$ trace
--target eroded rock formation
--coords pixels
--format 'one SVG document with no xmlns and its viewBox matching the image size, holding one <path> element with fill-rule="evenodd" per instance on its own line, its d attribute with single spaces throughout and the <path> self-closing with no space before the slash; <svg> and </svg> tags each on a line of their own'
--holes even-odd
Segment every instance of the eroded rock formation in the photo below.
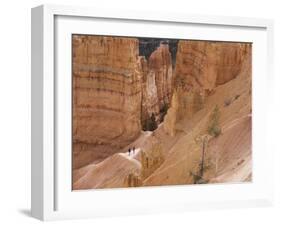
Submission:
<svg viewBox="0 0 281 226">
<path fill-rule="evenodd" d="M 95 148 L 98 144 L 98 152 L 102 153 L 102 146 L 108 152 L 113 151 L 117 151 L 122 147 L 126 145 L 138 136 L 141 130 L 141 82 L 137 67 L 138 54 L 139 48 L 137 38 L 125 38 L 98 36 L 86 36 L 80 35 L 73 37 L 73 127 L 74 155 L 79 156 L 79 162 L 78 158 L 74 158 L 74 167 L 78 167 L 92 161 L 92 155 L 95 155 Z"/>
<path fill-rule="evenodd" d="M 142 108 L 141 116 L 142 128 L 144 129 L 149 126 L 147 126 L 147 121 L 151 116 L 154 112 L 158 114 L 160 110 L 158 102 L 157 89 L 156 83 L 155 74 L 150 70 L 149 69 L 147 61 L 144 57 L 139 57 L 139 67 L 141 72 L 142 82 Z"/>
<path fill-rule="evenodd" d="M 204 107 L 204 102 L 207 96 L 213 93 L 214 89 L 218 86 L 226 83 L 235 78 L 241 71 L 244 65 L 243 62 L 248 58 L 251 53 L 251 43 L 237 43 L 215 42 L 189 41 L 179 41 L 178 46 L 177 58 L 176 62 L 174 80 L 174 94 L 172 108 L 174 109 L 169 109 L 167 116 L 165 118 L 164 127 L 167 133 L 171 135 L 175 135 L 175 123 L 183 118 L 191 118 L 196 112 Z"/>
<path fill-rule="evenodd" d="M 171 97 L 172 91 L 172 77 L 173 73 L 172 64 L 172 58 L 170 53 L 168 44 L 160 44 L 160 46 L 152 53 L 147 61 L 144 57 L 140 57 L 140 62 L 139 62 L 142 74 L 142 95 L 142 120 L 143 128 L 146 128 L 145 124 L 146 125 L 150 118 L 152 114 L 156 114 L 158 123 L 160 123 L 163 119 L 163 115 L 167 109 L 170 104 Z"/>
<path fill-rule="evenodd" d="M 175 77 L 176 86 L 182 87 L 186 90 L 194 90 L 211 91 L 218 85 L 224 84 L 237 76 L 243 66 L 243 62 L 250 52 L 251 48 L 251 44 L 245 43 L 212 42 L 192 41 L 179 41 L 178 46 Z"/>
<path fill-rule="evenodd" d="M 170 97 L 169 108 L 163 123 L 154 131 L 142 131 L 140 136 L 132 142 L 115 150 L 123 153 L 112 154 L 106 149 L 107 157 L 97 163 L 92 163 L 75 171 L 73 179 L 74 184 L 73 189 L 107 188 L 168 185 L 191 184 L 195 182 L 194 177 L 200 169 L 200 163 L 202 159 L 202 143 L 197 139 L 207 134 L 211 114 L 215 106 L 219 107 L 220 115 L 219 121 L 221 133 L 218 137 L 212 136 L 207 144 L 205 159 L 204 183 L 225 182 L 236 182 L 251 181 L 252 170 L 251 155 L 251 106 L 251 76 L 252 72 L 251 59 L 251 44 L 245 43 L 231 43 L 196 41 L 180 41 L 173 76 L 173 93 Z M 159 103 L 166 98 L 162 91 L 158 92 L 165 83 L 164 79 L 158 80 L 157 75 L 165 77 L 164 70 L 169 55 L 162 45 L 149 53 L 149 57 L 137 56 L 134 60 L 135 67 L 129 63 L 129 67 L 132 74 L 131 79 L 140 78 L 140 83 L 132 84 L 133 88 L 140 87 L 139 113 L 131 114 L 135 117 L 139 116 L 141 122 L 144 116 L 161 111 Z M 102 149 L 103 145 L 112 143 L 116 145 L 115 141 L 121 140 L 122 136 L 112 139 L 108 136 L 100 143 L 95 144 L 99 153 Z M 101 78 L 97 84 L 101 85 L 105 84 L 106 89 L 113 89 L 118 86 L 113 82 L 104 84 Z M 110 70 L 115 72 L 120 69 L 116 62 L 111 62 L 115 67 Z M 125 75 L 123 92 L 130 90 L 126 85 Z M 108 109 L 104 108 L 98 112 L 103 116 Z M 95 98 L 88 98 L 87 104 L 91 105 Z M 109 77 L 109 71 L 103 71 L 105 78 Z M 82 44 L 80 51 L 89 51 Z M 131 107 L 135 108 L 133 103 L 121 107 Z M 128 149 L 133 147 L 134 151 L 129 153 Z M 114 75 L 111 79 L 117 79 L 118 75 Z M 115 49 L 118 42 L 113 41 Z M 112 59 L 119 61 L 111 56 L 108 60 Z M 129 56 L 128 50 L 124 56 Z M 131 101 L 138 101 L 135 97 Z M 110 117 L 116 117 L 112 113 Z M 85 132 L 91 133 L 91 129 Z M 128 66 L 124 64 L 124 69 Z M 93 88 L 93 93 L 97 92 Z"/>
</svg>

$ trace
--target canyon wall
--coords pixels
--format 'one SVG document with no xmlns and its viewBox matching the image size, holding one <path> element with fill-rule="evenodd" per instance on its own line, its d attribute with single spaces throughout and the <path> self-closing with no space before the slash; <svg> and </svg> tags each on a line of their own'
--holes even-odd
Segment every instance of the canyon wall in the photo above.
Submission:
<svg viewBox="0 0 281 226">
<path fill-rule="evenodd" d="M 167 133 L 174 135 L 175 133 L 175 123 L 183 118 L 191 118 L 196 112 L 204 107 L 204 103 L 206 96 L 211 95 L 216 87 L 226 83 L 235 78 L 240 72 L 244 65 L 243 62 L 250 57 L 251 51 L 251 43 L 238 43 L 216 42 L 190 41 L 179 41 L 175 67 L 174 84 L 174 94 L 173 103 L 172 105 L 177 107 L 177 109 L 169 109 L 166 117 L 165 118 L 164 127 Z"/>
<path fill-rule="evenodd" d="M 134 38 L 125 38 L 98 36 L 93 36 L 73 35 L 73 131 L 74 153 L 74 168 L 84 165 L 99 157 L 96 154 L 101 153 L 103 148 L 106 152 L 117 151 L 122 147 L 128 144 L 138 136 L 141 130 L 141 82 L 138 68 L 138 39 Z"/>
<path fill-rule="evenodd" d="M 240 43 L 218 42 L 189 41 L 179 41 L 178 47 L 175 76 L 176 80 L 176 85 L 182 87 L 186 90 L 193 90 L 212 91 L 217 85 L 221 85 L 231 80 L 237 76 L 243 66 L 243 62 L 251 51 L 251 43 Z"/>
<path fill-rule="evenodd" d="M 73 164 L 75 168 L 88 164 L 94 160 L 97 162 L 117 152 L 136 138 L 137 138 L 141 130 L 154 130 L 157 126 L 162 121 L 170 102 L 172 91 L 172 58 L 170 53 L 168 43 L 161 44 L 154 50 L 151 53 L 147 60 L 145 56 L 139 56 L 139 40 L 135 38 L 107 37 L 103 36 L 73 35 L 73 42 L 73 149 L 74 159 Z M 154 120 L 156 125 L 152 126 Z"/>
<path fill-rule="evenodd" d="M 240 72 L 244 60 L 250 53 L 251 45 L 246 43 L 234 43 L 191 41 L 174 42 L 169 47 L 169 41 L 153 40 L 143 40 L 136 38 L 108 37 L 103 36 L 73 35 L 73 151 L 74 157 L 73 165 L 75 169 L 94 161 L 98 162 L 119 151 L 137 138 L 142 130 L 155 130 L 164 119 L 164 129 L 169 135 L 174 135 L 176 131 L 176 123 L 184 118 L 190 118 L 198 111 L 203 108 L 206 97 L 213 94 L 215 88 L 235 78 Z M 140 54 L 140 50 L 145 53 Z M 151 49 L 147 47 L 151 45 Z"/>
</svg>

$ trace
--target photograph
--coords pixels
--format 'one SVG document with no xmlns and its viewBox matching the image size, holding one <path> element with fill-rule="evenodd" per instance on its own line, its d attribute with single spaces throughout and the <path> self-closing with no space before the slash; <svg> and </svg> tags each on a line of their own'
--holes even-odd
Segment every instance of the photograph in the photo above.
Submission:
<svg viewBox="0 0 281 226">
<path fill-rule="evenodd" d="M 72 190 L 124 188 L 156 186 L 217 184 L 240 183 L 252 183 L 252 43 L 208 40 L 179 39 L 148 37 L 129 37 L 81 34 L 72 34 L 72 174 Z"/>
</svg>

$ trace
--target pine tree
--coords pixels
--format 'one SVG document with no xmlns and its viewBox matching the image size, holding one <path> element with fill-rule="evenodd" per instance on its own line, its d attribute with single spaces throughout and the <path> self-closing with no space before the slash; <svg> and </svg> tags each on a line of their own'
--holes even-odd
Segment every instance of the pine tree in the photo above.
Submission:
<svg viewBox="0 0 281 226">
<path fill-rule="evenodd" d="M 208 127 L 208 131 L 209 135 L 216 137 L 220 135 L 221 133 L 221 129 L 219 125 L 219 121 L 220 115 L 219 106 L 218 108 L 217 104 L 213 111 L 210 117 L 210 123 Z"/>
</svg>

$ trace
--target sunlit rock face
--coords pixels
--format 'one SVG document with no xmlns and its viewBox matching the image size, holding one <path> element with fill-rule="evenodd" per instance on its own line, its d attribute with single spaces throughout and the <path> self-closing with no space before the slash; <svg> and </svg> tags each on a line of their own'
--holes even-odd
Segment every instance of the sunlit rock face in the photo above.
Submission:
<svg viewBox="0 0 281 226">
<path fill-rule="evenodd" d="M 153 52 L 149 58 L 149 69 L 152 74 L 154 74 L 157 90 L 158 101 L 160 109 L 166 104 L 169 104 L 172 90 L 172 60 L 168 44 L 160 44 L 160 46 Z"/>
<path fill-rule="evenodd" d="M 193 89 L 204 91 L 212 91 L 217 85 L 221 85 L 233 79 L 240 73 L 243 63 L 242 63 L 251 51 L 251 43 L 237 43 L 215 42 L 189 41 L 179 41 L 178 46 L 175 75 L 176 86 L 180 86 L 187 90 Z"/>
<path fill-rule="evenodd" d="M 175 67 L 174 82 L 174 94 L 172 106 L 169 110 L 165 119 L 164 125 L 165 131 L 171 135 L 175 135 L 175 123 L 183 118 L 190 118 L 198 111 L 204 107 L 204 102 L 207 96 L 212 94 L 217 86 L 222 85 L 237 77 L 244 66 L 243 62 L 250 57 L 251 51 L 251 43 L 237 43 L 215 42 L 189 41 L 179 41 Z"/>
<path fill-rule="evenodd" d="M 154 114 L 158 114 L 160 109 L 159 107 L 158 100 L 157 88 L 156 84 L 155 73 L 154 73 L 149 69 L 147 61 L 144 56 L 140 56 L 139 59 L 139 64 L 140 72 L 142 80 L 142 95 L 141 116 L 142 128 L 145 130 L 147 126 L 147 121 L 153 113 Z"/>
<path fill-rule="evenodd" d="M 90 163 L 95 155 L 102 155 L 103 148 L 107 152 L 113 152 L 126 145 L 137 137 L 141 130 L 141 81 L 138 66 L 139 44 L 137 38 L 124 38 L 97 36 L 86 36 L 81 35 L 73 37 L 73 131 L 74 155 L 80 156 L 74 162 L 74 168 Z M 94 148 L 99 147 L 98 151 Z"/>
<path fill-rule="evenodd" d="M 245 65 L 246 60 L 251 57 L 252 47 L 251 43 L 217 43 L 216 47 L 219 56 L 217 62 L 217 68 L 216 85 L 222 85 L 236 77 L 241 71 Z"/>
</svg>

